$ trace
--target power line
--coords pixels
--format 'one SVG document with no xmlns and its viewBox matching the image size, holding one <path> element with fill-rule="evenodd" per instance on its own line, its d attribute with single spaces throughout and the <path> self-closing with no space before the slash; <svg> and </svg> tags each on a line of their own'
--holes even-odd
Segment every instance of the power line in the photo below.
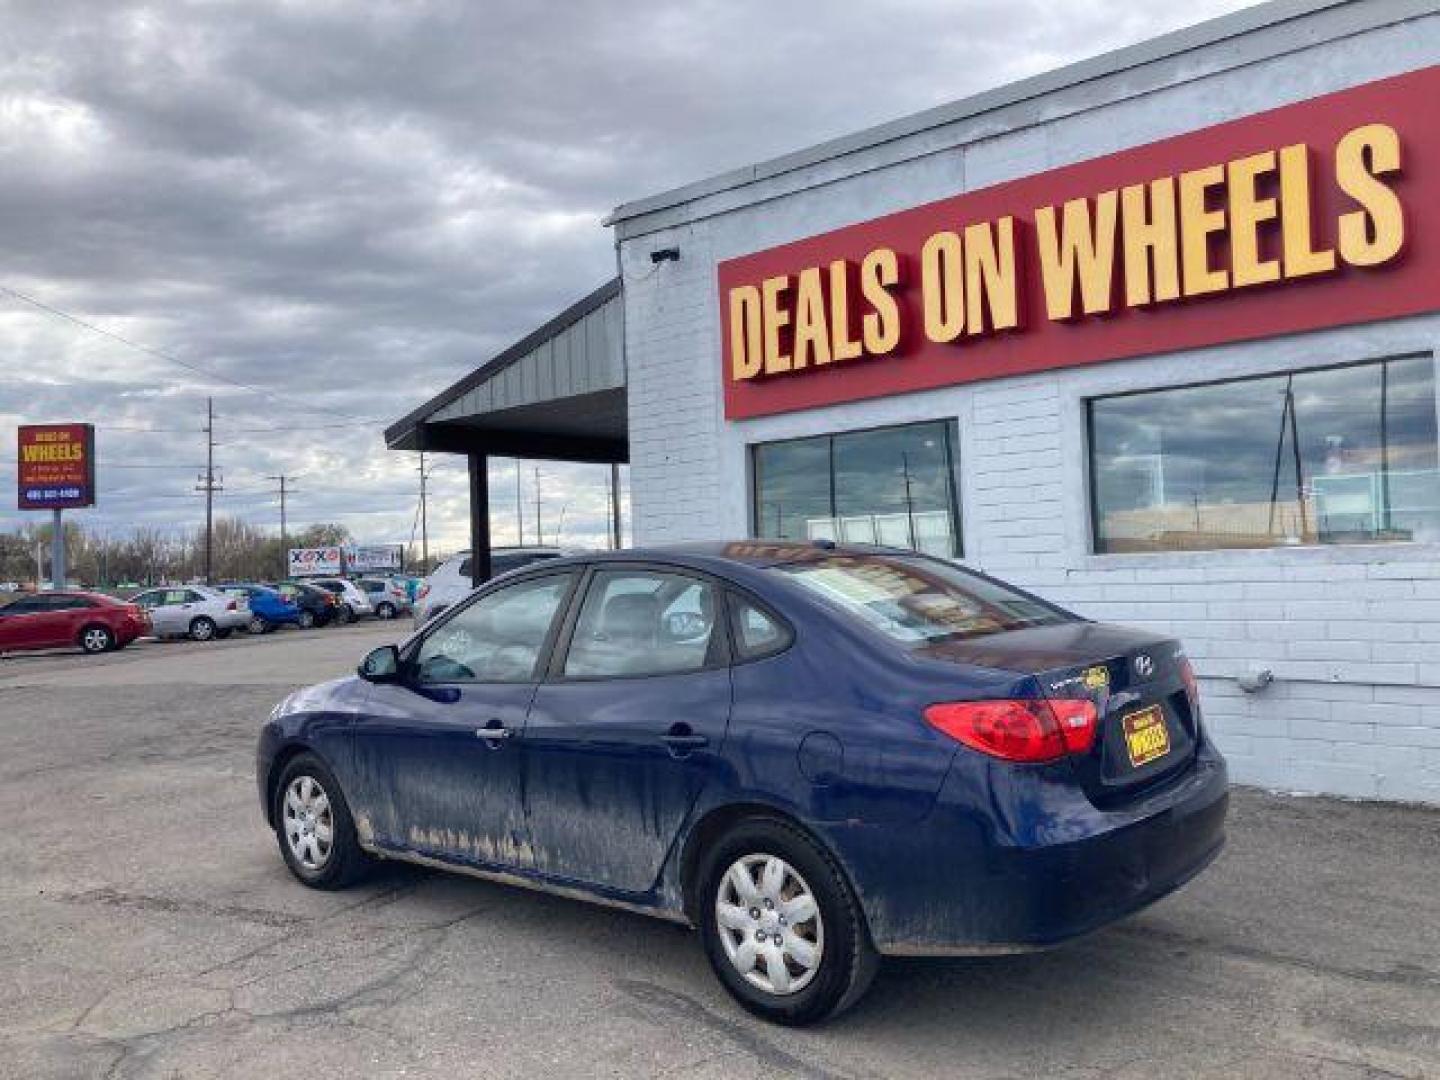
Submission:
<svg viewBox="0 0 1440 1080">
<path fill-rule="evenodd" d="M 0 284 L 0 293 L 75 325 L 151 357 L 183 368 L 205 378 L 227 384 L 239 389 L 285 404 L 297 404 L 287 400 L 282 394 L 211 371 L 158 349 L 137 342 L 78 317 L 5 285 Z M 305 407 L 339 416 L 346 414 L 306 401 Z"/>
</svg>

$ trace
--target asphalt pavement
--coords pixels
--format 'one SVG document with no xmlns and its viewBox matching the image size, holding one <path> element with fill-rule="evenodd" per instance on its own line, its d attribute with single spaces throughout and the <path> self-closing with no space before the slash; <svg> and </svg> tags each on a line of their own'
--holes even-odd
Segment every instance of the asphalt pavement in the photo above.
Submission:
<svg viewBox="0 0 1440 1080">
<path fill-rule="evenodd" d="M 363 887 L 333 895 L 304 890 L 286 873 L 255 801 L 254 732 L 273 704 L 295 686 L 348 672 L 369 647 L 403 635 L 405 626 L 374 624 L 209 643 L 146 643 L 99 659 L 65 654 L 0 658 L 0 1077 L 560 1077 L 1057 1078 L 1440 1077 L 1440 810 L 1235 792 L 1228 851 L 1186 890 L 1124 923 L 1050 954 L 977 960 L 888 960 L 866 1001 L 840 1020 L 801 1032 L 771 1027 L 740 1012 L 713 979 L 692 933 L 635 915 L 444 874 L 391 866 Z"/>
</svg>

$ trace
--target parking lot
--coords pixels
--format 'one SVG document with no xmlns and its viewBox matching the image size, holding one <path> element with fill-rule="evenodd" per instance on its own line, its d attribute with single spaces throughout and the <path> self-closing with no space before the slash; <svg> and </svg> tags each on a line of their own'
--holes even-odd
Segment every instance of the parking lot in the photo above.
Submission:
<svg viewBox="0 0 1440 1080">
<path fill-rule="evenodd" d="M 332 1076 L 1039 1077 L 1440 1077 L 1440 811 L 1237 792 L 1227 854 L 1188 889 L 1124 924 L 1049 955 L 887 963 L 867 1000 L 837 1022 L 801 1032 L 768 1027 L 736 1009 L 713 979 L 692 934 L 638 916 L 438 873 L 391 867 L 354 892 L 321 895 L 296 885 L 284 869 L 256 806 L 252 754 L 256 725 L 289 688 L 345 673 L 369 647 L 401 635 L 405 626 L 374 624 L 195 645 L 145 642 L 117 654 L 33 654 L 0 660 L 0 1075 L 18 1077 L 249 1077 L 321 1070 Z"/>
</svg>

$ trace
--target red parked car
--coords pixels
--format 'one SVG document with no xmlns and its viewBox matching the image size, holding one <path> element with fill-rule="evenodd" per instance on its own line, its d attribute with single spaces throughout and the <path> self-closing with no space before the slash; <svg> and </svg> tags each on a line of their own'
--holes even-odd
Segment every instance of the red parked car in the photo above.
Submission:
<svg viewBox="0 0 1440 1080">
<path fill-rule="evenodd" d="M 0 608 L 0 652 L 57 648 L 77 645 L 87 653 L 100 653 L 125 646 L 151 630 L 148 618 L 138 606 L 97 593 L 73 591 L 49 591 L 22 597 Z"/>
</svg>

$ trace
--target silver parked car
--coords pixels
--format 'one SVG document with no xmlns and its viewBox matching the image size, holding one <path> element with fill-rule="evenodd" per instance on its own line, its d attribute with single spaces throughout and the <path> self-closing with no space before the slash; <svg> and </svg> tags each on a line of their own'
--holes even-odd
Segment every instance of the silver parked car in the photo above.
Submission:
<svg viewBox="0 0 1440 1080">
<path fill-rule="evenodd" d="M 129 600 L 149 613 L 155 637 L 188 637 L 198 642 L 227 637 L 235 630 L 246 627 L 250 618 L 248 602 L 219 590 L 197 585 L 147 589 Z"/>
<path fill-rule="evenodd" d="M 306 578 L 306 583 L 323 589 L 335 595 L 338 601 L 338 622 L 349 623 L 361 617 L 374 615 L 376 613 L 369 594 L 357 586 L 355 582 L 342 578 Z"/>
<path fill-rule="evenodd" d="M 365 592 L 369 598 L 376 617 L 383 620 L 388 620 L 411 611 L 413 606 L 407 589 L 403 583 L 392 578 L 382 577 L 358 578 L 354 584 Z"/>
</svg>

